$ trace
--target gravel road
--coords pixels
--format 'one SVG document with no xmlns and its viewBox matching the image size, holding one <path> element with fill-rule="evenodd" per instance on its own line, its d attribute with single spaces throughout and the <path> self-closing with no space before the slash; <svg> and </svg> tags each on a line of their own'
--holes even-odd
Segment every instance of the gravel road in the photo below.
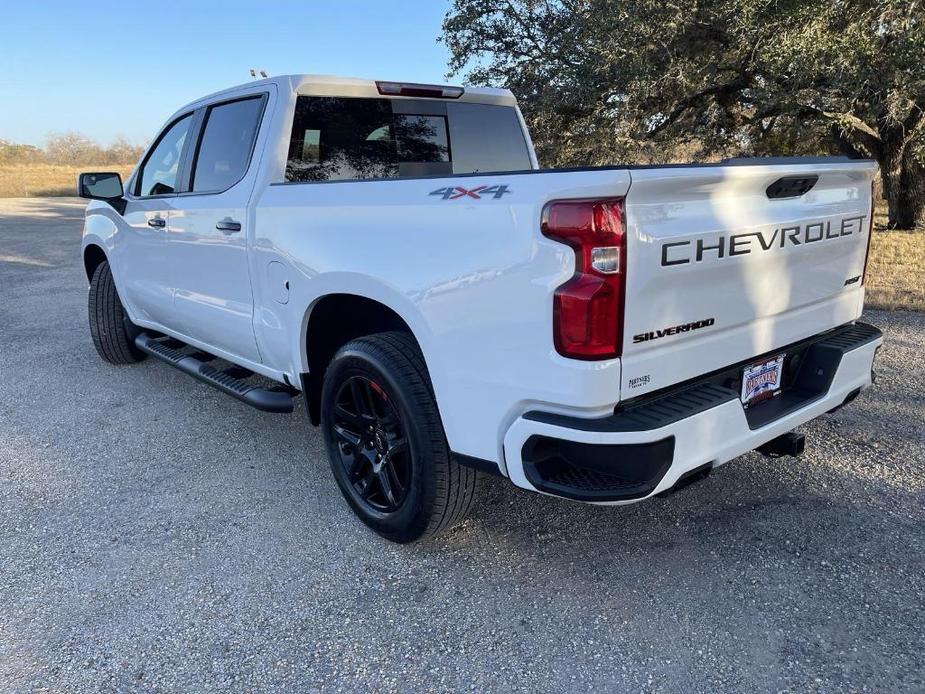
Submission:
<svg viewBox="0 0 925 694">
<path fill-rule="evenodd" d="M 465 525 L 429 544 L 397 547 L 380 539 L 354 520 L 329 473 L 321 439 L 300 408 L 290 416 L 259 413 L 155 361 L 117 369 L 96 357 L 87 329 L 86 284 L 78 254 L 83 205 L 76 200 L 0 200 L 0 691 L 398 690 L 579 690 L 694 692 L 925 691 L 925 493 L 925 314 L 870 312 L 866 319 L 885 330 L 876 386 L 849 408 L 806 426 L 807 454 L 801 459 L 768 460 L 751 453 L 719 469 L 709 479 L 671 497 L 622 508 L 597 508 L 530 495 L 497 478 L 483 479 L 481 500 Z"/>
</svg>

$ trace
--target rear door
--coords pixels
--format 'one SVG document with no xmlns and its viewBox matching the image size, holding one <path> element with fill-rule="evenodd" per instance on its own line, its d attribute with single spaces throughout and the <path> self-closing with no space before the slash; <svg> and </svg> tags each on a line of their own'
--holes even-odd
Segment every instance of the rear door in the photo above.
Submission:
<svg viewBox="0 0 925 694">
<path fill-rule="evenodd" d="M 628 399 L 760 355 L 858 318 L 863 305 L 862 279 L 869 239 L 872 208 L 871 182 L 876 169 L 873 162 L 825 160 L 804 163 L 793 159 L 787 163 L 633 169 L 626 204 L 627 232 L 627 282 L 623 354 L 622 399 Z"/>
<path fill-rule="evenodd" d="M 260 361 L 253 325 L 253 297 L 248 258 L 248 207 L 257 167 L 256 142 L 269 94 L 257 93 L 211 104 L 201 111 L 202 124 L 191 160 L 188 191 L 177 196 L 170 218 L 170 257 L 175 273 L 174 312 L 182 333 L 219 350 L 255 362 Z"/>
</svg>

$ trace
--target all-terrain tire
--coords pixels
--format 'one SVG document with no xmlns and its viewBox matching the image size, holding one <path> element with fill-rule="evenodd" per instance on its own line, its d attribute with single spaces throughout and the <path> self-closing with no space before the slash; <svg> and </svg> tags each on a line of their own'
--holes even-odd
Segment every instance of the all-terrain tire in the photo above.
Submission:
<svg viewBox="0 0 925 694">
<path fill-rule="evenodd" d="M 321 424 L 334 476 L 345 498 L 361 520 L 378 534 L 392 541 L 406 543 L 433 536 L 461 522 L 467 515 L 476 492 L 478 474 L 476 470 L 458 464 L 452 459 L 435 399 L 431 382 L 421 352 L 411 335 L 401 332 L 384 332 L 353 340 L 340 348 L 327 368 L 323 383 L 321 402 Z M 383 512 L 367 504 L 352 483 L 342 452 L 344 443 L 335 430 L 334 411 L 339 393 L 350 378 L 367 379 L 388 404 L 393 415 L 397 413 L 405 437 L 410 446 L 410 458 L 404 461 L 410 468 L 407 495 L 396 510 Z"/>
<path fill-rule="evenodd" d="M 134 345 L 134 339 L 138 333 L 138 328 L 128 320 L 114 283 L 109 263 L 104 261 L 96 268 L 91 279 L 88 300 L 89 325 L 93 343 L 100 357 L 111 364 L 120 365 L 135 363 L 140 361 L 146 356 Z"/>
</svg>

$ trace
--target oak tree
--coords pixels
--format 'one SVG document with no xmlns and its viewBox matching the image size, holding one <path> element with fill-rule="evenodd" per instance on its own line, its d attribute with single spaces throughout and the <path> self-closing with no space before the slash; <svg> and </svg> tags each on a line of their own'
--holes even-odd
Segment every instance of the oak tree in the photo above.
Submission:
<svg viewBox="0 0 925 694">
<path fill-rule="evenodd" d="M 457 0 L 445 18 L 442 38 L 451 52 L 450 76 L 465 75 L 471 83 L 511 88 L 518 97 L 545 165 L 587 165 L 632 161 L 800 154 L 834 154 L 874 158 L 878 163 L 891 226 L 908 228 L 925 221 L 925 12 L 919 0 Z"/>
</svg>

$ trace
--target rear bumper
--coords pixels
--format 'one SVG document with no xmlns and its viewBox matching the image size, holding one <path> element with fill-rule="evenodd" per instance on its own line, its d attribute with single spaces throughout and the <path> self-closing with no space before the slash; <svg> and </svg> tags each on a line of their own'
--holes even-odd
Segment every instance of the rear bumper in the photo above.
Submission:
<svg viewBox="0 0 925 694">
<path fill-rule="evenodd" d="M 799 356 L 794 361 L 789 380 L 779 396 L 746 410 L 741 404 L 735 379 L 744 365 L 736 365 L 629 405 L 605 418 L 589 419 L 538 411 L 526 413 L 512 424 L 503 440 L 509 479 L 524 489 L 595 503 L 627 503 L 669 490 L 683 478 L 727 462 L 854 398 L 859 392 L 871 384 L 875 353 L 883 341 L 879 329 L 862 323 L 853 323 L 777 351 Z"/>
</svg>

